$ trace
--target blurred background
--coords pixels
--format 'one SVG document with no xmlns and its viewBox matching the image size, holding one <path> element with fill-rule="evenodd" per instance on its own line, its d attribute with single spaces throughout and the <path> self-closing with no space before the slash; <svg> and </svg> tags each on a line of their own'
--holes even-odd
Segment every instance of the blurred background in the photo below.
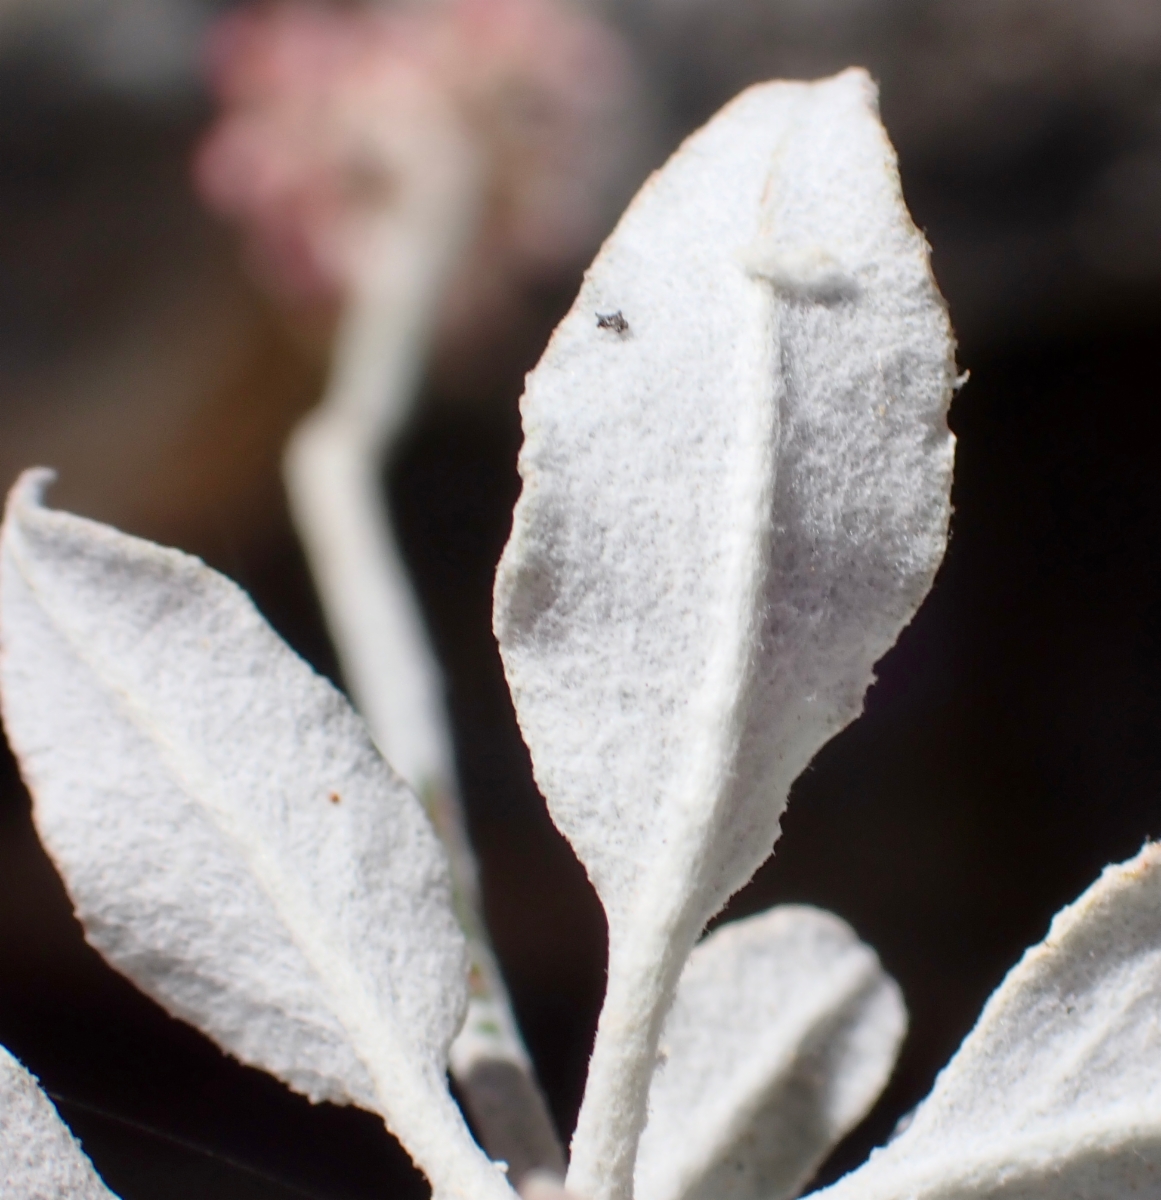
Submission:
<svg viewBox="0 0 1161 1200">
<path fill-rule="evenodd" d="M 856 1164 L 924 1094 L 1003 974 L 1106 863 L 1126 858 L 1161 827 L 1161 513 L 1157 363 L 1161 342 L 1161 4 L 1146 0 L 613 0 L 592 5 L 629 46 L 639 122 L 591 245 L 518 287 L 518 300 L 436 346 L 415 418 L 382 477 L 446 675 L 461 778 L 482 864 L 488 917 L 526 1034 L 564 1136 L 574 1121 L 603 986 L 604 920 L 581 870 L 545 815 L 516 729 L 490 630 L 490 581 L 518 495 L 519 388 L 619 205 L 683 137 L 750 81 L 814 77 L 861 63 L 877 77 L 910 208 L 928 237 L 970 377 L 951 412 L 959 440 L 951 547 L 932 596 L 881 667 L 863 718 L 831 743 L 796 786 L 776 855 L 731 905 L 727 918 L 791 899 L 831 908 L 853 924 L 903 986 L 912 1028 L 893 1081 L 878 1107 L 823 1168 L 823 1182 Z M 216 111 L 201 71 L 203 37 L 229 5 L 209 0 L 0 0 L 0 481 L 35 463 L 60 470 L 52 502 L 198 554 L 243 585 L 290 644 L 332 678 L 336 664 L 283 502 L 278 463 L 286 433 L 318 397 L 326 369 L 326 322 L 293 313 L 258 284 L 234 230 L 206 209 L 191 184 L 191 160 Z M 14 763 L 0 763 L 0 1039 L 42 1079 L 111 1187 L 127 1200 L 152 1197 L 423 1196 L 425 1185 L 372 1116 L 309 1103 L 231 1060 L 142 997 L 87 949 L 58 879 L 37 844 Z"/>
</svg>

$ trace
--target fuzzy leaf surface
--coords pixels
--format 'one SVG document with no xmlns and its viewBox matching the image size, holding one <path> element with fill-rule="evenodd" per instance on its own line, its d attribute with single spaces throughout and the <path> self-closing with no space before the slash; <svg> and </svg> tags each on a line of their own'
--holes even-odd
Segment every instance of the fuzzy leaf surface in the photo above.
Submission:
<svg viewBox="0 0 1161 1200">
<path fill-rule="evenodd" d="M 13 1200 L 116 1200 L 115 1195 L 105 1187 L 78 1143 L 34 1078 L 6 1049 L 0 1046 L 0 1195 Z"/>
<path fill-rule="evenodd" d="M 852 71 L 816 84 L 773 83 L 747 90 L 690 139 L 639 193 L 589 271 L 573 309 L 558 328 L 523 397 L 522 493 L 496 581 L 495 629 L 538 784 L 598 890 L 610 921 L 608 990 L 573 1148 L 569 1187 L 592 1200 L 627 1198 L 660 1026 L 688 953 L 707 921 L 771 852 L 791 783 L 825 742 L 858 715 L 874 666 L 922 601 L 945 550 L 953 450 L 945 416 L 956 376 L 948 318 L 929 269 L 927 248 L 903 204 L 893 151 L 878 120 L 875 90 L 864 72 Z"/>
<path fill-rule="evenodd" d="M 1161 1163 L 1161 845 L 1153 843 L 1128 863 L 1108 867 L 1089 890 L 1055 917 L 1045 941 L 1027 951 L 987 1003 L 977 1023 L 905 1130 L 857 1171 L 817 1196 L 821 1200 L 978 1200 L 1120 1200 L 1158 1195 Z"/>
<path fill-rule="evenodd" d="M 788 1200 L 799 1193 L 836 1143 L 866 1114 L 890 1076 L 906 1027 L 906 1013 L 898 986 L 883 970 L 874 952 L 839 917 L 807 906 L 786 905 L 721 927 L 696 946 L 682 975 L 673 1006 L 664 1024 L 635 1175 L 636 1200 Z"/>
<path fill-rule="evenodd" d="M 416 798 L 383 761 L 345 699 L 280 641 L 240 589 L 196 559 L 42 505 L 47 472 L 27 472 L 11 492 L 0 542 L 0 677 L 5 725 L 33 797 L 36 828 L 64 879 L 89 941 L 142 990 L 246 1063 L 266 1069 L 312 1099 L 358 1104 L 379 1112 L 430 1177 L 438 1193 L 499 1197 L 512 1194 L 468 1133 L 445 1087 L 446 1052 L 463 1016 L 466 989 L 464 943 L 451 910 L 446 860 Z"/>
</svg>

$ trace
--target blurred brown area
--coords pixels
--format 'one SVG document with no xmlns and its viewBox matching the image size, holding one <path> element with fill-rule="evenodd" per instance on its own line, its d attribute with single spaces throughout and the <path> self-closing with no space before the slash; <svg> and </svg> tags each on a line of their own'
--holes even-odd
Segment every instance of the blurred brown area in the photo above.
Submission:
<svg viewBox="0 0 1161 1200">
<path fill-rule="evenodd" d="M 62 504 L 155 538 L 164 538 L 219 559 L 263 541 L 283 518 L 278 475 L 279 446 L 295 420 L 314 400 L 322 373 L 296 350 L 284 326 L 245 277 L 230 238 L 203 215 L 187 184 L 188 158 L 198 119 L 141 119 L 124 105 L 99 99 L 77 114 L 44 114 L 33 131 L 6 128 L 0 198 L 0 257 L 4 272 L 0 333 L 0 384 L 3 402 L 0 471 L 7 482 L 28 463 L 49 463 L 61 473 L 55 497 Z"/>
<path fill-rule="evenodd" d="M 882 667 L 864 717 L 825 750 L 796 788 L 776 856 L 730 907 L 734 916 L 784 899 L 823 904 L 851 921 L 902 983 L 913 1026 L 896 1078 L 871 1119 L 836 1153 L 823 1178 L 855 1164 L 926 1091 L 994 986 L 1060 906 L 1161 826 L 1161 505 L 1155 460 L 1161 436 L 1155 364 L 1161 329 L 1161 8 L 1148 0 L 622 0 L 609 6 L 633 39 L 662 117 L 653 160 L 745 83 L 768 76 L 808 77 L 863 62 L 878 75 L 909 201 L 930 242 L 972 379 L 952 410 L 959 446 L 952 544 L 934 594 Z M 201 555 L 242 582 L 292 645 L 331 675 L 334 663 L 282 502 L 277 461 L 287 430 L 318 394 L 323 364 L 250 284 L 229 234 L 205 216 L 187 186 L 189 152 L 209 113 L 190 65 L 206 8 L 171 0 L 102 0 L 84 11 L 64 0 L 39 8 L 0 2 L 0 476 L 40 462 L 61 471 L 52 501 Z M 424 404 L 383 479 L 447 675 L 463 783 L 483 864 L 488 913 L 525 1029 L 564 1132 L 574 1118 L 603 982 L 603 920 L 581 870 L 546 818 L 517 735 L 490 632 L 490 582 L 517 492 L 518 381 L 568 300 L 575 278 L 531 300 L 519 334 L 481 336 L 478 373 L 437 363 Z M 372 1117 L 304 1102 L 267 1077 L 239 1066 L 139 995 L 86 948 L 59 881 L 37 845 L 13 764 L 5 762 L 0 791 L 0 1039 L 41 1076 L 115 1190 L 128 1200 L 150 1197 L 423 1195 L 423 1185 Z M 153 42 L 134 48 L 132 31 L 149 26 Z"/>
</svg>

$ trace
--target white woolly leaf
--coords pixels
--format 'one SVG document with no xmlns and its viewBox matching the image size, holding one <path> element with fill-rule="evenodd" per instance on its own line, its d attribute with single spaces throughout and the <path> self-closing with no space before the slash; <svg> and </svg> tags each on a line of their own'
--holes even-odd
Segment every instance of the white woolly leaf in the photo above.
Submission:
<svg viewBox="0 0 1161 1200">
<path fill-rule="evenodd" d="M 799 1193 L 832 1148 L 867 1112 L 889 1078 L 907 1023 L 899 988 L 880 966 L 877 956 L 836 916 L 813 908 L 787 905 L 721 927 L 695 948 L 683 973 L 663 1031 L 635 1173 L 635 1200 L 788 1200 Z"/>
<path fill-rule="evenodd" d="M 1028 951 L 986 1004 L 979 1021 L 904 1131 L 862 1168 L 816 1196 L 834 1200 L 1012 1200 L 1117 1200 L 1158 1195 L 1161 1169 L 1161 845 L 1153 843 L 1130 862 L 1109 868 L 1080 899 L 1057 915 L 1044 942 Z"/>
<path fill-rule="evenodd" d="M 922 241 L 902 202 L 894 155 L 877 118 L 875 92 L 865 73 L 852 71 L 818 84 L 767 84 L 748 90 L 688 141 L 644 187 L 600 253 L 523 397 L 522 494 L 497 578 L 495 624 L 518 715 L 549 810 L 591 875 L 609 916 L 609 984 L 572 1153 L 569 1187 L 590 1200 L 628 1196 L 660 1024 L 689 950 L 707 920 L 770 853 L 791 783 L 823 743 L 859 713 L 874 662 L 888 649 L 929 588 L 945 546 L 953 447 L 945 417 L 955 378 L 951 336 Z"/>
<path fill-rule="evenodd" d="M 244 1062 L 262 1067 L 315 1100 L 351 1102 L 377 1110 L 444 1194 L 510 1197 L 506 1184 L 472 1141 L 445 1086 L 446 1054 L 464 1013 L 465 947 L 451 910 L 445 857 L 415 797 L 383 761 L 345 700 L 280 641 L 239 589 L 198 560 L 41 505 L 48 472 L 28 472 L 10 495 L 0 546 L 0 679 L 6 728 L 33 796 L 36 828 L 63 876 L 88 939 L 110 962 L 171 1012 L 191 1022 Z"/>
<path fill-rule="evenodd" d="M 8 1051 L 0 1046 L 0 1195 L 11 1200 L 115 1200 L 114 1195 L 102 1183 L 91 1163 L 34 1078 Z"/>
</svg>

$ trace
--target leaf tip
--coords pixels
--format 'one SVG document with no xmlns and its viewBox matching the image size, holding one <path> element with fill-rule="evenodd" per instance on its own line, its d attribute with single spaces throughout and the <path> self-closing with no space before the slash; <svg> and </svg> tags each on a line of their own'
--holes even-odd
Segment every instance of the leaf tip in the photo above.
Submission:
<svg viewBox="0 0 1161 1200">
<path fill-rule="evenodd" d="M 45 467 L 34 467 L 23 470 L 9 490 L 5 511 L 5 526 L 27 508 L 43 508 L 45 504 L 45 496 L 49 487 L 55 482 L 57 475 L 55 470 Z"/>
</svg>

